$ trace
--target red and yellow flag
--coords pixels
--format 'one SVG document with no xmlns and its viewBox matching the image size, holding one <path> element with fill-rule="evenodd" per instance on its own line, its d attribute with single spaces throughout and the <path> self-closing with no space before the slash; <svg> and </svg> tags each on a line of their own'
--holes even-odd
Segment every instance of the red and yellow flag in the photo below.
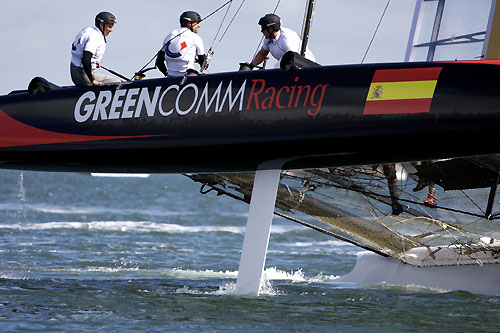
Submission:
<svg viewBox="0 0 500 333">
<path fill-rule="evenodd" d="M 435 67 L 431 68 L 393 69 L 381 70 L 376 70 L 371 83 L 365 105 L 364 111 L 363 115 L 397 114 L 420 113 L 428 113 L 430 108 L 435 89 L 442 67 Z"/>
</svg>

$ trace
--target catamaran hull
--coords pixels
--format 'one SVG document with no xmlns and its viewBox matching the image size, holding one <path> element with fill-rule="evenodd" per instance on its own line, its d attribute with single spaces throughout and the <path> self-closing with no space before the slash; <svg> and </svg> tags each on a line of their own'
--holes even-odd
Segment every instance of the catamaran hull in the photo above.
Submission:
<svg viewBox="0 0 500 333">
<path fill-rule="evenodd" d="M 409 63 L 320 67 L 286 71 L 276 70 L 214 74 L 195 77 L 155 79 L 89 88 L 68 87 L 35 94 L 17 93 L 0 97 L 0 167 L 45 170 L 137 172 L 194 172 L 253 171 L 264 161 L 277 160 L 285 169 L 373 163 L 495 153 L 500 151 L 496 139 L 500 126 L 500 83 L 500 67 L 497 62 L 448 63 Z"/>
<path fill-rule="evenodd" d="M 368 251 L 358 253 L 356 265 L 352 271 L 336 280 L 338 282 L 348 282 L 372 284 L 386 283 L 390 285 L 413 285 L 447 291 L 456 290 L 461 290 L 473 293 L 496 296 L 500 296 L 500 284 L 498 283 L 500 276 L 500 264 L 439 266 L 421 267 L 405 264 L 391 257 L 384 257 Z"/>
</svg>

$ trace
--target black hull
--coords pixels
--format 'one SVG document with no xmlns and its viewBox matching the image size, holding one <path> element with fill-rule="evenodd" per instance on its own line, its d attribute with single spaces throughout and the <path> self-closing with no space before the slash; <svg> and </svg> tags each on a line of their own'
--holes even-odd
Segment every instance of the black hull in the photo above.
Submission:
<svg viewBox="0 0 500 333">
<path fill-rule="evenodd" d="M 500 66 L 495 62 L 479 62 L 469 63 L 451 62 L 447 63 L 408 63 L 344 66 L 326 66 L 293 71 L 276 70 L 226 73 L 176 79 L 155 79 L 87 89 L 68 87 L 37 94 L 19 93 L 0 97 L 0 167 L 39 170 L 133 172 L 191 172 L 254 171 L 261 162 L 276 160 L 276 165 L 288 169 L 374 163 L 500 153 L 496 138 L 500 128 Z M 397 96 L 374 102 L 366 101 L 374 88 L 375 74 L 387 69 L 390 83 L 398 87 Z M 422 88 L 421 83 L 435 80 L 435 88 Z M 424 77 L 428 69 L 437 73 L 436 79 Z M 418 90 L 431 97 L 423 99 Z M 368 105 L 377 105 L 374 112 Z"/>
</svg>

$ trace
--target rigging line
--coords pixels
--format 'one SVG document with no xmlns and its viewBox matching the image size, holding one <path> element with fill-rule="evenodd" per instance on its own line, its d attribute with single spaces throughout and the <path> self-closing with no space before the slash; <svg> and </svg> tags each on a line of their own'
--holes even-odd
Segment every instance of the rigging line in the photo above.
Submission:
<svg viewBox="0 0 500 333">
<path fill-rule="evenodd" d="M 485 211 L 474 201 L 474 199 L 463 190 L 460 190 L 461 193 L 474 205 L 477 209 L 483 213 L 483 217 L 485 215 Z"/>
<path fill-rule="evenodd" d="M 370 42 L 366 51 L 361 61 L 361 63 L 363 63 L 370 49 L 374 39 L 377 33 L 382 21 L 384 17 L 391 0 L 388 0 L 388 1 L 383 12 L 376 28 Z"/>
<path fill-rule="evenodd" d="M 216 13 L 227 5 L 231 3 L 232 3 L 233 0 L 228 0 L 228 1 L 212 12 L 200 21 L 200 23 L 204 21 Z"/>
<path fill-rule="evenodd" d="M 222 35 L 218 41 L 216 43 L 216 40 L 225 20 L 226 17 L 229 11 L 230 5 L 227 10 L 222 21 L 217 33 L 213 40 L 212 44 L 207 53 L 205 60 L 202 65 L 201 72 L 202 72 L 208 68 L 210 61 L 211 61 L 216 49 L 219 45 L 225 36 L 232 24 L 239 12 L 246 0 L 242 0 L 242 1 Z"/>
<path fill-rule="evenodd" d="M 361 188 L 349 187 L 345 187 L 341 185 L 337 184 L 332 184 L 331 181 L 326 180 L 326 182 L 317 180 L 317 183 L 325 185 L 330 185 L 333 187 L 340 189 L 345 189 L 349 191 L 357 192 L 368 196 L 373 195 L 385 198 L 390 199 L 389 195 L 382 194 L 369 190 L 365 190 Z M 466 215 L 475 217 L 484 218 L 484 213 L 481 215 L 474 213 L 456 209 L 442 206 L 436 206 L 435 208 L 442 210 Z M 398 201 L 405 202 L 421 206 L 425 206 L 425 204 L 421 202 L 415 202 L 417 201 L 401 198 L 399 198 Z M 427 216 L 432 218 L 432 215 L 425 211 L 424 212 Z M 474 203 L 474 201 L 466 195 L 466 197 Z M 413 195 L 411 196 L 418 199 L 419 198 Z M 410 214 L 416 216 L 421 216 L 423 215 L 418 215 Z M 329 197 L 328 195 L 324 194 L 324 196 Z M 333 196 L 329 198 L 334 198 Z"/>
<path fill-rule="evenodd" d="M 374 219 L 374 222 L 380 225 L 385 228 L 391 232 L 396 236 L 400 237 L 400 238 L 409 242 L 416 246 L 421 246 L 422 243 L 414 240 L 412 236 L 406 235 L 399 232 L 395 230 L 393 230 L 380 218 L 376 215 L 375 214 L 376 211 L 381 211 L 375 207 L 375 206 L 368 202 L 366 198 L 359 198 L 366 202 L 366 204 L 372 206 L 373 208 L 372 210 L 368 210 Z"/>
<path fill-rule="evenodd" d="M 339 234 L 329 230 L 301 220 L 282 213 L 274 210 L 274 214 L 281 217 L 302 225 L 306 227 L 335 238 L 348 243 L 359 247 L 385 257 L 389 257 L 389 255 L 376 249 L 362 244 L 352 240 Z M 320 221 L 321 223 L 325 222 Z"/>
<path fill-rule="evenodd" d="M 483 216 L 485 215 L 485 211 L 474 201 L 472 197 L 467 194 L 463 189 L 458 190 L 464 195 L 464 197 L 468 199 L 483 215 Z M 438 165 L 436 165 L 436 168 L 440 171 L 442 175 L 446 175 L 446 174 L 442 168 Z M 455 184 L 456 186 L 457 182 L 456 181 L 452 179 L 453 184 Z M 473 215 L 476 216 L 482 216 L 480 215 Z"/>
<path fill-rule="evenodd" d="M 389 257 L 389 255 L 374 248 L 361 244 L 339 234 L 324 228 L 318 226 L 311 223 L 306 222 L 275 210 L 274 209 L 274 214 L 281 217 L 302 225 L 306 227 L 327 235 L 338 239 L 351 244 L 362 248 L 380 255 L 384 257 Z M 213 190 L 217 192 L 217 196 L 223 194 L 229 197 L 249 204 L 248 200 L 232 193 L 223 188 L 216 187 L 216 185 L 212 185 L 203 183 L 202 190 L 205 185 L 211 188 L 210 190 L 202 192 L 203 195 Z M 195 180 L 186 174 L 183 174 L 193 180 Z M 324 221 L 318 220 L 321 223 L 325 223 Z"/>
<path fill-rule="evenodd" d="M 264 36 L 261 36 L 261 39 L 259 43 L 252 59 L 255 58 L 255 57 L 259 51 L 264 39 Z M 280 4 L 281 0 L 278 0 L 276 5 L 273 11 L 273 14 L 275 14 Z"/>
<path fill-rule="evenodd" d="M 230 27 L 238 14 L 243 5 L 246 1 L 247 0 L 243 0 L 240 4 L 240 5 L 233 16 L 231 20 L 226 28 L 226 29 L 219 40 L 217 46 L 222 40 L 225 36 Z"/>
<path fill-rule="evenodd" d="M 264 38 L 264 36 L 262 36 L 256 50 L 252 59 L 255 58 L 255 57 L 259 51 L 263 42 Z"/>
<path fill-rule="evenodd" d="M 212 12 L 200 21 L 200 23 L 204 21 L 219 11 L 227 5 L 231 3 L 232 3 L 233 0 L 228 0 L 228 1 Z M 138 71 L 141 72 L 156 58 L 157 54 L 157 53 Z M 169 42 L 183 34 L 185 32 L 189 30 L 188 28 L 177 35 L 173 37 L 166 43 L 162 46 L 160 50 L 162 50 L 168 42 Z"/>
<path fill-rule="evenodd" d="M 217 31 L 215 35 L 211 46 L 210 48 L 211 50 L 221 30 L 228 13 L 231 7 L 232 3 L 231 1 L 231 3 L 228 7 L 225 13 L 223 18 L 222 19 Z"/>
</svg>

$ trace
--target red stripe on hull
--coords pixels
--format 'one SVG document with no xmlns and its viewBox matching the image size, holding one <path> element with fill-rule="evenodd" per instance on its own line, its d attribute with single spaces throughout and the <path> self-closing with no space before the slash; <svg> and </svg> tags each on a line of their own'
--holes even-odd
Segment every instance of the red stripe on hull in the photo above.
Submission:
<svg viewBox="0 0 500 333">
<path fill-rule="evenodd" d="M 4 111 L 0 109 L 0 147 L 9 147 L 63 143 L 77 142 L 94 141 L 119 139 L 130 138 L 140 138 L 160 136 L 168 136 L 166 135 L 151 135 L 129 136 L 93 136 L 69 134 L 54 132 L 36 128 L 18 121 L 7 115 Z"/>
<path fill-rule="evenodd" d="M 432 98 L 427 99 L 414 99 L 396 100 L 374 101 L 368 101 L 365 103 L 365 107 L 363 115 L 371 115 L 394 114 L 401 114 L 424 113 L 428 113 L 430 109 Z"/>
<path fill-rule="evenodd" d="M 437 80 L 443 67 L 435 67 L 433 68 L 423 68 L 401 69 L 376 70 L 373 78 L 371 83 L 382 82 L 390 82 L 413 81 L 420 81 Z"/>
<path fill-rule="evenodd" d="M 435 63 L 446 63 L 450 64 L 452 63 L 471 64 L 485 64 L 496 65 L 500 65 L 500 60 L 463 60 L 459 61 L 440 61 Z"/>
</svg>

